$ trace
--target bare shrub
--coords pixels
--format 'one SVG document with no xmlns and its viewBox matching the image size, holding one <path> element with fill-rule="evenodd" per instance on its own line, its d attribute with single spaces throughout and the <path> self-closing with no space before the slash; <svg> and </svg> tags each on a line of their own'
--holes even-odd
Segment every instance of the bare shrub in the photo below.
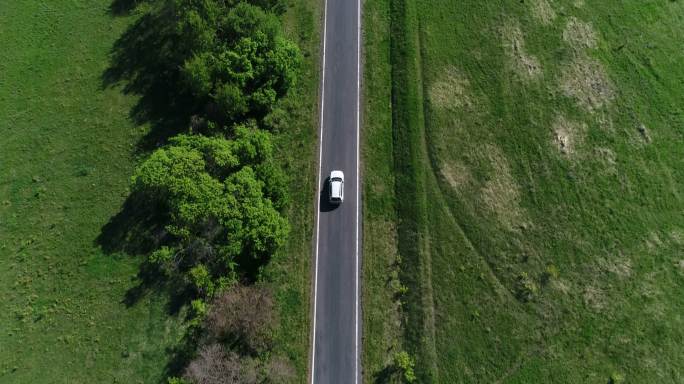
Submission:
<svg viewBox="0 0 684 384">
<path fill-rule="evenodd" d="M 238 383 L 247 384 L 256 383 L 257 371 L 252 367 L 246 366 L 240 357 L 233 352 L 226 351 L 224 347 L 219 344 L 211 344 L 201 348 L 197 357 L 189 364 L 184 373 L 183 378 L 188 381 L 194 384 L 234 384 Z M 249 379 L 252 377 L 256 378 L 253 382 Z"/>
<path fill-rule="evenodd" d="M 214 339 L 240 343 L 252 352 L 259 352 L 270 348 L 272 340 L 272 335 L 276 320 L 273 297 L 269 289 L 253 286 L 236 286 L 220 295 L 215 299 L 206 319 L 206 327 L 210 337 Z"/>
<path fill-rule="evenodd" d="M 212 344 L 201 347 L 198 356 L 188 365 L 182 377 L 186 382 L 194 384 L 269 384 L 281 384 L 291 382 L 295 377 L 295 371 L 287 358 L 277 357 L 272 357 L 267 363 L 255 358 L 240 356 L 234 352 L 228 350 L 220 344 Z"/>
</svg>

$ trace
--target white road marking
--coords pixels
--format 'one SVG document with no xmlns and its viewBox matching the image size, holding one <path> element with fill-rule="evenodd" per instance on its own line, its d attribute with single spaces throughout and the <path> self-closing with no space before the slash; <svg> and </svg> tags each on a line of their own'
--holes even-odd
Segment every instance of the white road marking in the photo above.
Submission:
<svg viewBox="0 0 684 384">
<path fill-rule="evenodd" d="M 324 28 L 323 41 L 322 64 L 321 95 L 320 125 L 319 132 L 319 166 L 317 183 L 316 206 L 316 236 L 314 276 L 314 302 L 313 325 L 312 359 L 311 378 L 311 384 L 314 384 L 315 372 L 316 335 L 317 292 L 318 262 L 320 211 L 321 177 L 322 177 L 321 170 L 322 165 L 323 135 L 324 107 L 325 97 L 325 74 L 326 52 L 327 28 L 327 0 L 325 0 L 324 9 Z"/>
<path fill-rule="evenodd" d="M 357 0 L 357 96 L 356 111 L 357 115 L 356 124 L 356 225 L 355 276 L 355 298 L 356 302 L 355 307 L 355 383 L 358 384 L 358 379 L 360 375 L 358 364 L 360 359 L 359 350 L 359 259 L 359 204 L 360 196 L 359 192 L 360 188 L 360 134 L 360 68 L 361 46 L 361 0 Z"/>
</svg>

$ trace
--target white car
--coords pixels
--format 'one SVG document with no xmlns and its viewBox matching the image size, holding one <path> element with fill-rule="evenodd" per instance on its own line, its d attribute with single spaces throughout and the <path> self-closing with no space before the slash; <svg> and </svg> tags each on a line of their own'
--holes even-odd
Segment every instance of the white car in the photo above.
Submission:
<svg viewBox="0 0 684 384">
<path fill-rule="evenodd" d="M 335 170 L 331 172 L 329 179 L 329 202 L 332 204 L 342 204 L 344 197 L 344 176 L 343 171 Z"/>
</svg>

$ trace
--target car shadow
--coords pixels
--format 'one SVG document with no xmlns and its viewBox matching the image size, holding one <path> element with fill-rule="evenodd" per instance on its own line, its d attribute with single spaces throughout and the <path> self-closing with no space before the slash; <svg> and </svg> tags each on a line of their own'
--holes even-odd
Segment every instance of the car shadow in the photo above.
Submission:
<svg viewBox="0 0 684 384">
<path fill-rule="evenodd" d="M 320 212 L 329 212 L 334 210 L 338 208 L 340 204 L 334 204 L 330 203 L 329 199 L 330 177 L 327 177 L 325 180 L 320 192 L 319 201 Z"/>
</svg>

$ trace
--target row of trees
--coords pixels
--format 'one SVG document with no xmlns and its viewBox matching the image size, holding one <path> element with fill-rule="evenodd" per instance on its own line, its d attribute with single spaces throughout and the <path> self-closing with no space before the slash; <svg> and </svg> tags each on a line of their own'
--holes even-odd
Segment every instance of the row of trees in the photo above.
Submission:
<svg viewBox="0 0 684 384">
<path fill-rule="evenodd" d="M 288 203 L 287 178 L 274 159 L 273 137 L 264 124 L 277 103 L 295 83 L 302 58 L 298 46 L 284 37 L 279 17 L 285 10 L 284 0 L 153 0 L 149 12 L 121 41 L 134 48 L 131 52 L 115 47 L 116 72 L 128 80 L 128 87 L 151 99 L 160 88 L 172 107 L 187 110 L 189 124 L 180 134 L 165 141 L 138 166 L 132 178 L 133 192 L 159 211 L 164 232 L 155 248 L 148 256 L 146 268 L 154 270 L 156 275 L 186 286 L 196 352 L 179 376 L 168 380 L 175 383 L 223 383 L 280 382 L 293 375 L 287 360 L 270 356 L 272 334 L 277 320 L 269 290 L 255 286 L 259 270 L 285 241 L 289 231 L 288 222 L 282 213 Z M 154 46 L 154 54 L 145 51 Z"/>
<path fill-rule="evenodd" d="M 215 292 L 235 283 L 255 266 L 263 265 L 285 240 L 289 225 L 281 213 L 287 202 L 287 181 L 281 169 L 274 161 L 272 134 L 263 128 L 263 120 L 294 83 L 301 57 L 297 46 L 284 38 L 278 15 L 285 8 L 280 0 L 231 1 L 227 0 L 160 0 L 161 4 L 153 8 L 154 20 L 171 25 L 153 30 L 159 34 L 154 40 L 173 43 L 172 48 L 162 49 L 159 66 L 163 72 L 178 71 L 176 75 L 160 73 L 165 79 L 178 79 L 177 84 L 170 84 L 170 92 L 191 94 L 192 125 L 181 134 L 171 138 L 138 166 L 132 178 L 133 192 L 163 210 L 166 231 L 165 242 L 149 256 L 149 261 L 167 275 L 183 273 L 193 285 L 199 298 L 211 298 Z"/>
</svg>

